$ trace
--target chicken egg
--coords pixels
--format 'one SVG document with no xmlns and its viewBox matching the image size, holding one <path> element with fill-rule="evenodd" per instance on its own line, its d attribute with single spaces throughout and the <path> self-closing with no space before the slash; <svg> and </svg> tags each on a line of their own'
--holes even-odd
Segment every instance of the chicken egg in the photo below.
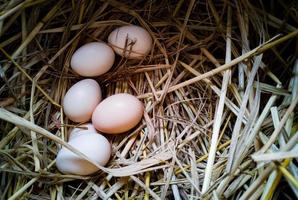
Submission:
<svg viewBox="0 0 298 200">
<path fill-rule="evenodd" d="M 76 137 L 77 137 L 83 134 L 93 133 L 97 133 L 97 131 L 94 126 L 90 123 L 86 123 L 86 124 L 79 125 L 79 127 L 74 128 L 69 131 L 68 139 L 69 141 Z"/>
<path fill-rule="evenodd" d="M 76 50 L 71 59 L 71 68 L 77 73 L 82 76 L 88 77 L 92 77 L 101 75 L 107 72 L 113 65 L 115 59 L 115 55 L 114 52 L 111 47 L 109 47 L 106 43 L 102 42 L 92 42 L 87 44 L 86 44 Z"/>
<path fill-rule="evenodd" d="M 125 93 L 116 94 L 109 97 L 102 101 L 96 108 L 93 113 L 92 118 L 92 122 L 95 128 L 100 131 L 106 133 L 113 134 L 117 134 L 125 132 L 133 128 L 139 123 L 142 118 L 144 109 L 143 105 L 135 96 Z"/>
<path fill-rule="evenodd" d="M 103 136 L 95 132 L 92 133 L 82 134 L 79 136 L 73 138 L 67 143 L 81 152 L 85 155 L 91 160 L 100 165 L 103 166 L 107 164 L 110 158 L 111 154 L 111 146 L 108 140 Z M 59 171 L 65 174 L 88 175 L 93 173 L 99 170 L 98 168 L 86 160 L 80 157 L 71 151 L 64 147 L 58 152 L 56 159 L 56 165 Z"/>
<path fill-rule="evenodd" d="M 95 80 L 91 79 L 85 79 L 78 82 L 71 87 L 67 92 L 64 97 L 63 102 L 63 107 L 65 115 L 71 120 L 75 122 L 86 122 L 90 120 L 93 112 L 94 110 L 101 100 L 101 90 L 99 85 Z"/>
<path fill-rule="evenodd" d="M 110 44 L 116 53 L 122 56 L 132 59 L 142 59 L 151 51 L 152 45 L 152 39 L 149 33 L 143 28 L 138 26 L 133 25 L 129 25 L 127 26 L 123 26 L 112 31 L 109 36 L 108 39 L 109 44 Z"/>
</svg>

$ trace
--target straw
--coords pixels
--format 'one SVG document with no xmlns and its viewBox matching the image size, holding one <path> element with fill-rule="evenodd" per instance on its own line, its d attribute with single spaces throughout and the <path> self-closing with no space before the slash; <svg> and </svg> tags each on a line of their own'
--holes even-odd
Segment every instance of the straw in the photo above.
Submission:
<svg viewBox="0 0 298 200">
<path fill-rule="evenodd" d="M 295 2 L 239 1 L 122 1 L 114 0 L 88 1 L 3 0 L 0 6 L 0 130 L 0 199 L 130 199 L 173 199 L 177 200 L 188 199 L 298 199 L 297 146 L 298 139 L 297 106 L 298 101 L 297 18 L 297 7 Z M 130 24 L 141 26 L 148 31 L 153 40 L 153 46 L 149 54 L 141 60 L 129 59 L 116 55 L 115 63 L 110 71 L 100 76 L 92 78 L 100 84 L 103 98 L 119 93 L 126 92 L 138 97 L 145 107 L 143 118 L 137 126 L 125 133 L 117 135 L 109 135 L 102 133 L 112 145 L 112 155 L 106 166 L 101 166 L 68 144 L 67 137 L 69 129 L 82 125 L 68 119 L 61 104 L 65 94 L 72 85 L 85 78 L 75 73 L 69 64 L 74 51 L 86 43 L 96 41 L 107 42 L 108 35 L 116 28 Z M 98 169 L 96 173 L 86 176 L 63 174 L 57 169 L 55 160 L 60 148 L 67 148 L 82 159 L 95 165 Z"/>
</svg>

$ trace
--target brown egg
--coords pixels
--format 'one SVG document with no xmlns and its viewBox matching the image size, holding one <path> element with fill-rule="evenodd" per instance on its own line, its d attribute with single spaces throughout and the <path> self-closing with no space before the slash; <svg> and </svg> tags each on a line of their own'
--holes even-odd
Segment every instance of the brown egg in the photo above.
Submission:
<svg viewBox="0 0 298 200">
<path fill-rule="evenodd" d="M 139 123 L 142 118 L 144 109 L 143 105 L 135 96 L 125 93 L 113 95 L 104 100 L 98 105 L 93 113 L 92 118 L 92 122 L 95 128 L 100 131 L 106 133 L 113 134 L 117 134 L 125 132 L 133 128 Z"/>
</svg>

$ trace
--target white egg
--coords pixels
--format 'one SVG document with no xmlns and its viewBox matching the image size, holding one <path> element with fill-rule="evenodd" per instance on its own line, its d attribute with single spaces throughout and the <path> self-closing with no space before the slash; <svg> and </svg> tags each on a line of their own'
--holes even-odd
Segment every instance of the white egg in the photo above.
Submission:
<svg viewBox="0 0 298 200">
<path fill-rule="evenodd" d="M 113 65 L 115 59 L 115 55 L 114 52 L 111 47 L 109 47 L 106 43 L 102 42 L 92 42 L 87 44 L 86 44 L 76 50 L 71 59 L 71 68 L 77 73 L 82 76 L 88 77 L 92 77 L 101 75 L 107 72 Z"/>
<path fill-rule="evenodd" d="M 94 110 L 101 100 L 101 90 L 99 85 L 95 80 L 91 79 L 85 79 L 78 82 L 71 87 L 67 92 L 64 97 L 63 102 L 63 107 L 65 115 L 71 120 L 75 122 L 85 122 L 89 121 L 91 117 Z"/>
<path fill-rule="evenodd" d="M 111 146 L 108 140 L 103 136 L 97 133 L 87 133 L 74 138 L 67 143 L 72 146 L 81 152 L 85 155 L 91 160 L 99 165 L 103 166 L 107 164 L 110 158 L 111 152 Z M 77 155 L 71 151 L 64 147 L 58 152 L 56 159 L 56 165 L 58 170 L 65 174 L 88 175 L 94 173 L 99 170 L 98 168 L 89 162 L 82 158 Z"/>
<path fill-rule="evenodd" d="M 143 28 L 138 26 L 132 25 L 127 25 L 129 26 L 125 26 L 118 28 L 111 32 L 108 38 L 108 41 L 116 53 L 122 56 L 132 59 L 142 59 L 151 51 L 152 47 L 152 39 L 149 33 Z"/>
<path fill-rule="evenodd" d="M 74 128 L 69 131 L 68 139 L 69 141 L 76 137 L 77 137 L 83 134 L 93 133 L 97 133 L 97 131 L 93 125 L 94 124 L 88 123 L 80 125 L 78 127 Z"/>
</svg>

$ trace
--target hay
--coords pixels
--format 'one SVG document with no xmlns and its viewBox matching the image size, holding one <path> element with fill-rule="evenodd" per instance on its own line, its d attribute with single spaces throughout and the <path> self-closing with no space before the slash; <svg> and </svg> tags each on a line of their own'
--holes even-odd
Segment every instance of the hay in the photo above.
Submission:
<svg viewBox="0 0 298 200">
<path fill-rule="evenodd" d="M 13 0 L 3 2 L 0 6 L 0 77 L 0 131 L 0 172 L 1 176 L 0 191 L 1 199 L 184 199 L 298 199 L 297 149 L 298 135 L 297 105 L 298 101 L 297 18 L 297 2 L 273 1 L 272 5 L 265 1 L 169 1 L 80 1 Z M 72 53 L 82 44 L 92 41 L 106 41 L 109 33 L 116 27 L 131 23 L 147 28 L 154 40 L 154 49 L 143 61 L 129 60 L 118 57 L 112 70 L 96 79 L 101 85 L 105 97 L 116 93 L 127 92 L 136 95 L 145 105 L 146 109 L 142 123 L 127 133 L 115 136 L 107 136 L 113 147 L 113 154 L 107 166 L 98 166 L 100 172 L 89 176 L 63 175 L 55 168 L 55 156 L 62 145 L 88 160 L 84 155 L 66 143 L 68 129 L 76 125 L 64 116 L 60 103 L 68 88 L 81 78 L 70 69 L 69 63 Z"/>
</svg>

